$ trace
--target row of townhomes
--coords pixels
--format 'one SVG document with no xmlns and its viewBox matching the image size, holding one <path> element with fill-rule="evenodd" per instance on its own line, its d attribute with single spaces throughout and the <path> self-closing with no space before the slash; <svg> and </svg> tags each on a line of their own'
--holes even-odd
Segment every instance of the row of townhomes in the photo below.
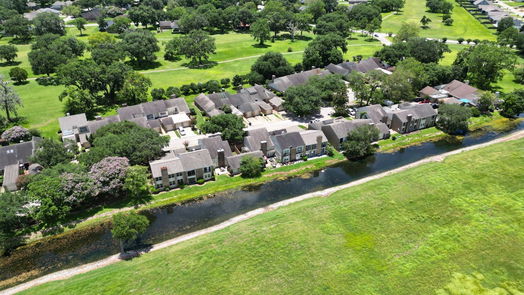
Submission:
<svg viewBox="0 0 524 295">
<path fill-rule="evenodd" d="M 522 20 L 513 16 L 507 11 L 502 8 L 493 1 L 483 0 L 470 0 L 471 3 L 483 14 L 496 26 L 498 25 L 499 21 L 504 18 L 509 17 L 513 18 L 514 26 L 515 28 L 520 29 L 524 24 Z"/>
<path fill-rule="evenodd" d="M 393 134 L 403 134 L 434 126 L 436 121 L 438 104 L 455 103 L 474 107 L 480 96 L 480 91 L 464 82 L 454 80 L 447 85 L 428 86 L 420 90 L 420 98 L 398 104 L 364 106 L 357 109 L 353 118 L 334 118 L 328 115 L 318 115 L 305 122 L 287 115 L 282 106 L 284 101 L 279 95 L 284 93 L 290 87 L 305 84 L 311 77 L 335 74 L 346 75 L 353 71 L 366 73 L 376 69 L 390 75 L 392 69 L 375 57 L 357 62 L 345 62 L 337 65 L 331 64 L 325 69 L 314 69 L 272 79 L 266 87 L 259 85 L 241 89 L 234 93 L 223 92 L 198 95 L 194 101 L 195 107 L 201 110 L 204 115 L 211 117 L 226 113 L 231 113 L 243 118 L 245 125 L 245 136 L 243 142 L 233 145 L 222 138 L 220 134 L 201 134 L 195 125 L 194 112 L 184 98 L 174 97 L 170 99 L 143 103 L 136 105 L 119 108 L 116 115 L 87 121 L 85 114 L 69 115 L 59 119 L 64 144 L 73 143 L 88 150 L 90 136 L 103 126 L 113 122 L 130 121 L 143 127 L 152 129 L 170 138 L 163 157 L 149 163 L 155 187 L 160 190 L 167 190 L 190 184 L 201 183 L 214 179 L 217 174 L 239 175 L 242 158 L 247 156 L 263 159 L 266 166 L 275 167 L 326 155 L 329 144 L 339 151 L 350 132 L 362 125 L 375 126 L 379 131 L 379 139 L 387 139 Z M 19 165 L 28 164 L 18 160 Z"/>
</svg>

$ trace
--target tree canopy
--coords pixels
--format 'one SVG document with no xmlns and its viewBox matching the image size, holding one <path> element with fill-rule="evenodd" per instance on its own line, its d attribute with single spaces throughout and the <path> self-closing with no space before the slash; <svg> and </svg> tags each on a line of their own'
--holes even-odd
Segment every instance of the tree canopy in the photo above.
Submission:
<svg viewBox="0 0 524 295">
<path fill-rule="evenodd" d="M 137 30 L 124 33 L 121 44 L 122 49 L 138 64 L 142 64 L 152 62 L 156 60 L 156 52 L 160 51 L 160 47 L 157 45 L 158 41 L 154 35 L 150 31 L 146 30 Z"/>
<path fill-rule="evenodd" d="M 291 87 L 285 92 L 284 101 L 284 105 L 285 109 L 291 112 L 300 117 L 311 115 L 317 113 L 320 109 L 322 105 L 321 95 L 321 91 L 313 86 L 308 84 L 304 85 Z"/>
<path fill-rule="evenodd" d="M 371 143 L 379 139 L 379 130 L 375 126 L 369 125 L 362 125 L 349 132 L 346 141 L 342 142 L 341 148 L 345 156 L 349 159 L 359 159 L 371 155 L 376 151 L 375 147 Z"/>
<path fill-rule="evenodd" d="M 452 104 L 445 104 L 440 106 L 438 113 L 438 117 L 436 123 L 436 127 L 444 132 L 448 134 L 465 134 L 468 130 L 468 121 L 471 116 L 471 111 L 466 107 L 458 105 Z"/>
<path fill-rule="evenodd" d="M 114 238 L 120 241 L 121 251 L 123 254 L 124 250 L 124 243 L 131 240 L 135 240 L 141 233 L 145 232 L 149 224 L 149 220 L 145 216 L 132 212 L 128 213 L 118 213 L 113 216 L 112 224 L 113 224 L 111 232 Z"/>
<path fill-rule="evenodd" d="M 252 78 L 251 78 L 253 82 L 263 84 L 266 80 L 270 80 L 273 76 L 278 77 L 288 75 L 294 72 L 293 68 L 290 64 L 284 57 L 281 53 L 277 52 L 267 52 L 256 60 L 256 61 L 251 67 L 251 72 L 250 76 L 257 76 Z"/>
<path fill-rule="evenodd" d="M 87 153 L 81 154 L 79 158 L 80 162 L 84 163 L 88 166 L 91 166 L 104 158 L 113 156 L 118 157 L 124 157 L 128 158 L 131 165 L 146 165 L 151 161 L 163 155 L 162 148 L 166 146 L 169 141 L 168 137 L 161 136 L 155 131 L 151 129 L 142 127 L 132 122 L 125 121 L 109 124 L 99 129 L 92 137 L 90 141 L 92 145 L 91 150 Z"/>
<path fill-rule="evenodd" d="M 219 132 L 222 134 L 222 138 L 233 143 L 237 143 L 243 141 L 244 131 L 244 124 L 242 118 L 239 117 L 233 114 L 221 114 L 210 118 L 201 125 L 201 130 L 206 133 L 215 133 Z"/>
<path fill-rule="evenodd" d="M 264 160 L 260 158 L 251 156 L 246 156 L 241 159 L 240 168 L 240 170 L 242 177 L 249 178 L 255 178 L 261 176 L 261 175 L 264 170 Z"/>
</svg>

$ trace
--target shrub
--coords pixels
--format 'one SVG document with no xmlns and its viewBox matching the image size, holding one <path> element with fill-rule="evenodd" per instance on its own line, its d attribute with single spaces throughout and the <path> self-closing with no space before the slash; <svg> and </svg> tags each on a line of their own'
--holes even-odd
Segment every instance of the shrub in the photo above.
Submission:
<svg viewBox="0 0 524 295">
<path fill-rule="evenodd" d="M 197 184 L 201 185 L 205 183 L 205 180 L 203 179 L 198 179 L 197 182 Z"/>
<path fill-rule="evenodd" d="M 288 47 L 287 52 L 293 52 L 293 49 L 290 47 Z"/>
<path fill-rule="evenodd" d="M 19 67 L 14 67 L 9 71 L 9 75 L 11 79 L 17 83 L 22 83 L 26 81 L 28 77 L 28 73 L 26 70 Z"/>
<path fill-rule="evenodd" d="M 127 170 L 129 166 L 129 160 L 124 157 L 106 157 L 99 162 L 93 165 L 90 170 L 89 175 L 94 181 L 97 189 L 100 194 L 108 193 L 115 195 L 122 190 L 124 183 L 126 175 Z"/>
</svg>

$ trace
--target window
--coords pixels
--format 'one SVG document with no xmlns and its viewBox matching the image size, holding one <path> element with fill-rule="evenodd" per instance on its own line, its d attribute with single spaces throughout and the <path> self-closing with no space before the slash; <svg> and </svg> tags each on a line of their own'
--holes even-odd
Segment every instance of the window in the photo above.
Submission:
<svg viewBox="0 0 524 295">
<path fill-rule="evenodd" d="M 288 149 L 284 149 L 283 151 L 283 155 L 286 156 L 290 154 L 290 150 Z"/>
<path fill-rule="evenodd" d="M 155 119 L 153 118 L 155 117 L 151 114 L 148 114 L 150 115 L 147 115 L 147 120 Z"/>
<path fill-rule="evenodd" d="M 190 170 L 192 171 L 188 171 L 187 174 L 189 176 L 195 176 L 196 174 L 195 170 Z"/>
<path fill-rule="evenodd" d="M 207 173 L 211 172 L 211 167 L 204 167 L 204 172 Z"/>
<path fill-rule="evenodd" d="M 304 147 L 300 146 L 296 148 L 297 153 L 301 153 L 303 149 L 303 148 Z"/>
<path fill-rule="evenodd" d="M 176 172 L 176 176 L 179 177 L 183 176 L 183 173 L 182 172 L 178 172 L 177 174 Z"/>
</svg>

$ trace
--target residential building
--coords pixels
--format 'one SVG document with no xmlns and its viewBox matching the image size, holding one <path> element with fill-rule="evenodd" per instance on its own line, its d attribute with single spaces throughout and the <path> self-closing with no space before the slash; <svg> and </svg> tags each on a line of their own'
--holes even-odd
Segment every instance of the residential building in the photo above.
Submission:
<svg viewBox="0 0 524 295">
<path fill-rule="evenodd" d="M 214 166 L 209 151 L 204 149 L 178 154 L 171 153 L 162 159 L 150 162 L 150 167 L 154 183 L 155 189 L 166 189 L 175 188 L 181 185 L 194 184 L 201 180 L 207 181 L 213 179 L 214 175 Z"/>
<path fill-rule="evenodd" d="M 453 80 L 452 82 L 434 87 L 428 86 L 419 91 L 420 96 L 429 98 L 433 102 L 439 102 L 444 99 L 452 97 L 458 100 L 462 103 L 476 105 L 481 95 L 481 91 L 467 83 L 465 83 L 457 80 Z"/>
<path fill-rule="evenodd" d="M 3 182 L 2 186 L 8 191 L 12 191 L 16 190 L 16 182 L 18 178 L 20 170 L 25 170 L 28 168 L 30 161 L 30 157 L 33 156 L 41 139 L 37 137 L 33 137 L 31 141 L 0 147 L 0 172 L 3 176 Z"/>
<path fill-rule="evenodd" d="M 136 105 L 119 108 L 116 115 L 102 118 L 98 116 L 93 121 L 87 121 L 85 114 L 70 115 L 59 118 L 59 123 L 64 143 L 69 140 L 79 144 L 85 147 L 89 147 L 89 139 L 90 135 L 95 133 L 98 129 L 108 124 L 116 122 L 125 121 L 133 122 L 142 127 L 146 128 L 150 128 L 160 133 L 171 131 L 179 127 L 187 127 L 191 126 L 192 122 L 189 116 L 190 110 L 186 102 L 183 98 L 171 98 L 173 99 L 148 102 Z"/>
<path fill-rule="evenodd" d="M 325 68 L 332 73 L 341 75 L 345 76 L 354 71 L 362 73 L 367 73 L 374 70 L 378 70 L 383 72 L 387 74 L 391 74 L 391 72 L 387 70 L 388 66 L 382 62 L 379 58 L 373 57 L 357 62 L 351 62 L 347 61 L 339 64 L 330 64 Z"/>
<path fill-rule="evenodd" d="M 357 119 L 368 119 L 372 120 L 376 124 L 380 123 L 384 123 L 388 124 L 386 112 L 382 106 L 378 104 L 373 104 L 375 105 L 371 105 L 363 107 L 357 109 L 356 116 Z"/>
<path fill-rule="evenodd" d="M 297 73 L 281 77 L 275 78 L 268 84 L 268 87 L 273 90 L 280 93 L 284 93 L 289 87 L 301 85 L 306 84 L 308 80 L 312 77 L 317 76 L 323 76 L 331 73 L 327 70 L 314 68 L 310 70 Z"/>
<path fill-rule="evenodd" d="M 44 13 L 53 13 L 58 15 L 61 13 L 58 10 L 50 8 L 42 8 L 26 13 L 23 14 L 23 16 L 27 19 L 31 21 L 39 15 L 39 14 Z"/>
<path fill-rule="evenodd" d="M 271 138 L 275 146 L 275 155 L 276 159 L 282 163 L 292 162 L 297 160 L 301 160 L 304 155 L 305 149 L 305 143 L 302 137 L 299 132 L 282 132 L 284 133 L 273 135 Z"/>
<path fill-rule="evenodd" d="M 52 9 L 58 10 L 59 11 L 63 9 L 64 7 L 69 6 L 73 4 L 73 1 L 56 1 L 49 7 Z"/>
<path fill-rule="evenodd" d="M 244 146 L 251 152 L 257 151 L 261 151 L 265 157 L 273 157 L 275 154 L 275 147 L 273 143 L 270 135 L 266 128 L 260 128 L 258 129 L 247 130 L 247 135 L 244 139 Z"/>
<path fill-rule="evenodd" d="M 379 139 L 384 139 L 390 137 L 390 131 L 386 124 L 381 122 L 375 123 L 370 119 L 363 119 L 347 120 L 343 118 L 336 119 L 331 119 L 323 121 L 318 121 L 313 124 L 310 124 L 310 128 L 321 130 L 325 135 L 329 142 L 335 149 L 340 150 L 342 143 L 346 141 L 349 133 L 357 128 L 357 127 L 365 125 L 371 125 L 376 127 L 379 131 Z"/>
<path fill-rule="evenodd" d="M 181 31 L 180 30 L 180 26 L 179 28 L 178 20 L 174 20 L 176 21 L 159 21 L 159 28 L 161 31 L 166 30 L 172 30 L 173 33 Z"/>
<path fill-rule="evenodd" d="M 306 130 L 308 131 L 299 132 L 304 142 L 305 149 L 304 154 L 306 157 L 311 158 L 319 156 L 326 154 L 326 147 L 327 149 L 328 140 L 324 133 L 320 130 Z"/>
<path fill-rule="evenodd" d="M 232 152 L 228 141 L 223 140 L 219 133 L 218 135 L 213 135 L 209 137 L 203 138 L 198 140 L 199 144 L 202 149 L 207 149 L 213 161 L 213 167 L 226 167 L 226 157 L 232 156 Z"/>
<path fill-rule="evenodd" d="M 399 105 L 399 109 L 391 113 L 391 123 L 390 128 L 395 131 L 399 133 L 407 133 L 418 130 L 434 126 L 437 117 L 437 113 L 430 104 L 424 103 L 422 104 L 409 104 Z"/>
<path fill-rule="evenodd" d="M 244 157 L 253 157 L 257 158 L 264 159 L 264 154 L 260 151 L 256 151 L 250 152 L 233 155 L 229 156 L 226 158 L 228 170 L 229 171 L 231 175 L 236 175 L 240 173 L 240 168 L 242 159 L 244 159 Z M 265 161 L 264 164 L 265 166 Z"/>
<path fill-rule="evenodd" d="M 241 89 L 238 93 L 232 94 L 225 92 L 209 94 L 201 94 L 195 98 L 195 105 L 207 115 L 211 117 L 225 113 L 223 109 L 229 108 L 232 114 L 248 118 L 264 114 L 271 114 L 274 109 L 280 109 L 282 103 L 277 100 L 277 96 L 270 91 L 259 85 L 256 85 L 251 87 Z"/>
</svg>

